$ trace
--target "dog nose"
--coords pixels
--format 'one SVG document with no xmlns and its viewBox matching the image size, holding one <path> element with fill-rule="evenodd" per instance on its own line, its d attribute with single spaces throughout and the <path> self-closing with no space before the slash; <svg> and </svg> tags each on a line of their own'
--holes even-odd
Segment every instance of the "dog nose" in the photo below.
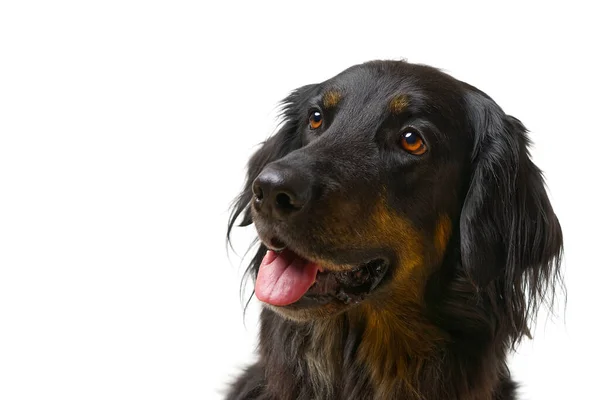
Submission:
<svg viewBox="0 0 600 400">
<path fill-rule="evenodd" d="M 311 191 L 309 178 L 300 172 L 285 167 L 267 166 L 259 175 L 255 180 L 252 187 L 255 205 L 258 211 L 262 213 L 275 213 L 279 218 L 284 218 L 298 212 L 304 208 L 309 200 Z"/>
</svg>

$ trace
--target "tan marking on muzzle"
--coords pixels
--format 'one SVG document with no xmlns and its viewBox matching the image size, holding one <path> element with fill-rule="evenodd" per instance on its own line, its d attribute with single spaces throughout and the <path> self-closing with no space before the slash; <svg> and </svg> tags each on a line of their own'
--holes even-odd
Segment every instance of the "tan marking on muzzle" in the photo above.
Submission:
<svg viewBox="0 0 600 400">
<path fill-rule="evenodd" d="M 335 205 L 335 209 L 323 216 L 323 224 L 316 230 L 316 235 L 331 249 L 340 249 L 340 251 L 347 251 L 353 249 L 363 249 L 384 248 L 393 249 L 399 264 L 396 270 L 398 274 L 408 274 L 424 262 L 423 250 L 424 250 L 422 234 L 413 225 L 410 221 L 393 210 L 387 204 L 385 195 L 381 195 L 374 205 L 366 207 L 356 200 L 340 199 L 333 200 L 330 209 Z M 324 260 L 318 260 L 326 269 L 339 270 L 345 270 L 357 267 L 355 266 L 336 265 Z"/>
<path fill-rule="evenodd" d="M 400 268 L 398 270 L 404 274 L 409 273 L 415 268 L 423 264 L 423 248 L 421 234 L 415 228 L 410 221 L 389 208 L 386 202 L 382 199 L 376 205 L 373 216 L 374 224 L 372 230 L 375 241 L 381 245 L 382 244 L 395 249 Z"/>
<path fill-rule="evenodd" d="M 378 394 L 384 398 L 391 395 L 389 391 L 401 380 L 407 391 L 411 391 L 410 382 L 412 376 L 420 366 L 420 362 L 433 352 L 439 343 L 445 340 L 444 335 L 424 317 L 423 304 L 423 295 L 426 282 L 432 268 L 424 252 L 432 246 L 431 240 L 406 217 L 391 208 L 384 192 L 372 206 L 360 206 L 360 201 L 336 200 L 336 210 L 344 210 L 344 213 L 333 212 L 324 222 L 325 230 L 321 233 L 334 240 L 331 246 L 350 249 L 386 248 L 394 250 L 396 264 L 390 280 L 367 297 L 364 302 L 349 312 L 356 317 L 365 321 L 365 329 L 358 354 L 369 372 L 374 382 L 379 382 Z M 444 218 L 440 224 L 439 243 L 446 243 L 449 230 L 449 218 Z M 330 266 L 330 268 L 342 269 L 347 266 Z"/>
</svg>

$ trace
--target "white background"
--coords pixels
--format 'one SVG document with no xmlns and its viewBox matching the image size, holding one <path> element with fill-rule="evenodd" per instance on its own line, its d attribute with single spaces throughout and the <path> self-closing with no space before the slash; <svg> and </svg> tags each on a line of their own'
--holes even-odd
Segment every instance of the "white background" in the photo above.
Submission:
<svg viewBox="0 0 600 400">
<path fill-rule="evenodd" d="M 218 399 L 229 380 L 253 357 L 258 305 L 252 301 L 244 327 L 239 291 L 240 255 L 227 256 L 224 237 L 229 205 L 242 185 L 247 158 L 275 127 L 277 102 L 295 87 L 323 80 L 356 63 L 374 59 L 401 59 L 434 65 L 482 89 L 531 130 L 534 160 L 545 172 L 553 203 L 563 226 L 566 250 L 565 263 L 569 299 L 566 314 L 550 320 L 543 314 L 533 342 L 525 342 L 510 363 L 525 399 L 597 399 L 597 326 L 600 285 L 598 242 L 599 101 L 597 12 L 579 2 L 482 5 L 478 4 L 367 1 L 360 5 L 307 2 L 244 2 L 158 1 L 17 1 L 0 2 L 0 399 Z M 242 255 L 253 233 L 251 229 L 235 231 L 234 248 Z"/>
</svg>

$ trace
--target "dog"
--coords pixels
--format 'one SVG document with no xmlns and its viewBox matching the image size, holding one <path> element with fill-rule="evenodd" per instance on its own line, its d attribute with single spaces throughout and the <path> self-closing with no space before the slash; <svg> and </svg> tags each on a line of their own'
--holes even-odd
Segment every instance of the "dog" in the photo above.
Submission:
<svg viewBox="0 0 600 400">
<path fill-rule="evenodd" d="M 230 386 L 227 399 L 408 399 L 508 400 L 517 398 L 517 385 L 511 378 L 506 358 L 523 337 L 531 337 L 529 328 L 542 304 L 551 303 L 563 280 L 561 276 L 562 230 L 548 198 L 542 173 L 530 159 L 528 131 L 519 120 L 506 114 L 487 94 L 432 67 L 400 61 L 373 61 L 351 67 L 327 81 L 297 88 L 282 103 L 283 121 L 278 132 L 266 140 L 249 160 L 246 184 L 233 206 L 227 237 L 235 225 L 255 225 L 261 243 L 246 272 L 255 282 L 254 294 L 264 305 L 260 315 L 259 358 Z"/>
</svg>

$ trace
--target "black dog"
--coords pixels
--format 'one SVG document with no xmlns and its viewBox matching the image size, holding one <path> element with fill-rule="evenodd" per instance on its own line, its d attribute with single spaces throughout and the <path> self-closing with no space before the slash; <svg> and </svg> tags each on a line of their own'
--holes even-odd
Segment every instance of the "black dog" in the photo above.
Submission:
<svg viewBox="0 0 600 400">
<path fill-rule="evenodd" d="M 506 364 L 507 353 L 529 332 L 528 326 L 543 301 L 551 300 L 561 280 L 558 267 L 562 248 L 562 232 L 546 193 L 541 172 L 530 160 L 526 130 L 519 120 L 505 114 L 497 104 L 482 92 L 431 67 L 393 61 L 377 61 L 355 66 L 322 83 L 300 87 L 284 101 L 285 124 L 250 159 L 247 184 L 238 199 L 230 221 L 229 230 L 241 214 L 243 226 L 254 222 L 262 243 L 247 272 L 255 281 L 255 295 L 266 304 L 262 312 L 258 362 L 246 370 L 229 391 L 228 399 L 503 399 L 515 399 L 515 387 Z"/>
</svg>

